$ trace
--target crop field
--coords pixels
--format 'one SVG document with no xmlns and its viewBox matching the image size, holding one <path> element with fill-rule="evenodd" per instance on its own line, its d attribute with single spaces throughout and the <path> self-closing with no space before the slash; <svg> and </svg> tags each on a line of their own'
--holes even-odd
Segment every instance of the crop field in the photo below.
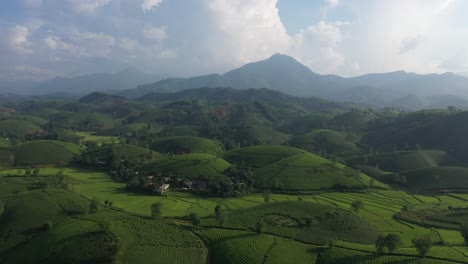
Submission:
<svg viewBox="0 0 468 264">
<path fill-rule="evenodd" d="M 441 166 L 445 164 L 449 164 L 455 161 L 443 151 L 433 150 L 418 150 L 416 151 L 401 151 L 393 153 L 388 153 L 369 155 L 367 157 L 367 165 L 375 167 L 378 163 L 379 168 L 385 171 L 402 171 L 422 169 L 427 168 Z M 360 164 L 365 157 L 361 156 L 351 157 L 344 160 L 350 164 Z"/>
<path fill-rule="evenodd" d="M 153 151 L 149 149 L 138 146 L 132 145 L 114 144 L 116 145 L 110 146 L 102 147 L 97 150 L 88 152 L 83 155 L 85 159 L 89 158 L 91 160 L 107 161 L 112 154 L 113 154 L 122 159 L 127 160 L 133 162 L 141 161 L 141 160 L 145 161 L 149 161 L 157 158 L 159 153 Z"/>
<path fill-rule="evenodd" d="M 270 182 L 277 178 L 282 184 L 284 190 L 308 190 L 331 189 L 338 185 L 353 189 L 363 189 L 370 185 L 370 177 L 363 174 L 356 175 L 356 172 L 350 168 L 337 163 L 334 163 L 318 156 L 311 154 L 299 154 L 282 159 L 271 164 L 256 170 L 256 176 L 266 182 Z M 385 188 L 389 188 L 385 185 L 375 180 L 374 187 Z"/>
<path fill-rule="evenodd" d="M 110 230 L 121 240 L 121 250 L 118 257 L 123 263 L 148 263 L 148 259 L 157 259 L 162 263 L 204 263 L 207 256 L 207 251 L 201 241 L 187 229 L 168 223 L 158 220 L 137 218 L 122 214 L 118 217 L 108 218 L 111 225 Z M 102 217 L 96 214 L 97 219 Z"/>
<path fill-rule="evenodd" d="M 113 142 L 118 143 L 120 142 L 120 137 L 115 136 L 97 135 L 95 133 L 85 132 L 75 132 L 75 135 L 81 137 L 82 139 L 82 143 L 87 142 L 95 142 L 99 144 L 97 145 L 107 144 L 105 143 L 109 144 Z"/>
<path fill-rule="evenodd" d="M 80 154 L 81 150 L 78 146 L 72 143 L 59 141 L 47 140 L 42 141 L 37 141 L 20 144 L 17 151 L 16 150 L 15 163 L 17 165 L 24 165 L 28 164 L 30 165 L 45 164 L 66 163 L 72 160 L 74 156 Z"/>
<path fill-rule="evenodd" d="M 6 119 L 4 120 L 0 120 L 0 132 L 4 135 L 23 135 L 29 133 L 36 132 L 42 129 L 40 127 L 28 121 L 17 119 Z"/>
<path fill-rule="evenodd" d="M 161 153 L 172 153 L 176 154 L 197 153 L 202 153 L 206 154 L 217 155 L 221 153 L 223 148 L 220 143 L 209 139 L 198 137 L 168 137 L 166 138 L 160 139 L 153 142 L 151 146 L 152 149 Z"/>
<path fill-rule="evenodd" d="M 312 263 L 321 254 L 314 246 L 310 246 L 286 239 L 279 241 L 280 237 L 288 237 L 310 243 L 317 244 L 327 242 L 307 239 L 316 236 L 334 238 L 313 216 L 319 216 L 321 206 L 328 212 L 335 207 L 344 215 L 351 215 L 351 203 L 358 200 L 363 202 L 364 206 L 353 219 L 363 219 L 381 233 L 398 233 L 404 243 L 395 253 L 417 256 L 415 249 L 411 245 L 411 240 L 418 235 L 431 234 L 434 243 L 442 243 L 432 248 L 428 256 L 461 261 L 466 260 L 462 237 L 458 231 L 444 228 L 431 228 L 395 219 L 394 215 L 400 212 L 405 207 L 415 209 L 454 206 L 466 206 L 464 200 L 468 195 L 458 194 L 431 197 L 420 195 L 413 195 L 398 191 L 384 190 L 369 192 L 329 192 L 300 196 L 303 202 L 297 202 L 298 195 L 271 194 L 271 203 L 264 205 L 262 194 L 252 194 L 237 198 L 222 199 L 198 197 L 188 193 L 170 191 L 164 196 L 151 196 L 126 192 L 124 183 L 113 182 L 106 173 L 66 167 L 62 168 L 41 168 L 40 177 L 8 176 L 19 174 L 17 169 L 0 171 L 0 186 L 8 199 L 3 202 L 6 209 L 2 219 L 23 219 L 19 221 L 10 221 L 11 225 L 5 227 L 21 230 L 37 227 L 34 223 L 28 224 L 23 214 L 29 214 L 30 210 L 14 211 L 15 203 L 29 203 L 33 209 L 37 203 L 48 204 L 48 212 L 40 221 L 44 222 L 50 219 L 55 219 L 57 227 L 66 226 L 62 220 L 64 215 L 79 215 L 89 208 L 89 201 L 79 196 L 70 196 L 69 192 L 62 190 L 53 190 L 25 192 L 29 180 L 39 180 L 63 170 L 64 174 L 75 179 L 71 190 L 89 199 L 98 199 L 102 205 L 105 200 L 113 201 L 113 207 L 148 216 L 151 204 L 158 202 L 162 203 L 162 216 L 185 216 L 191 213 L 196 213 L 201 217 L 210 216 L 202 220 L 202 225 L 224 233 L 213 218 L 215 205 L 219 203 L 228 215 L 224 227 L 237 229 L 228 232 L 239 232 L 232 239 L 224 240 L 214 234 L 209 235 L 225 248 L 238 247 L 242 243 L 253 243 L 261 237 L 271 237 L 264 239 L 264 245 L 254 250 L 263 253 L 258 256 L 234 256 L 235 252 L 224 252 L 212 259 L 228 256 L 239 261 L 250 261 L 254 259 L 265 259 L 266 263 L 282 263 L 281 247 L 297 249 L 297 263 Z M 151 240 L 151 234 L 164 232 L 159 229 L 172 230 L 171 227 L 154 227 L 154 220 L 141 220 L 137 222 L 133 220 L 125 220 L 128 216 L 115 219 L 102 213 L 88 216 L 93 221 L 104 220 L 111 223 L 111 231 L 119 237 L 124 237 L 128 244 L 122 244 L 122 250 L 117 257 L 122 260 L 134 259 L 142 263 L 153 256 L 164 256 L 169 259 L 177 259 L 177 252 L 187 252 L 179 256 L 197 255 L 194 259 L 178 259 L 182 262 L 204 263 L 207 253 L 200 241 L 195 238 L 186 249 L 177 243 Z M 348 237 L 344 234 L 337 236 L 335 245 L 353 249 L 375 251 L 374 245 L 357 243 L 350 238 L 364 236 L 354 234 Z M 259 218 L 266 222 L 265 231 L 270 235 L 258 235 L 251 232 Z M 392 258 L 401 258 L 397 261 L 406 261 L 403 257 L 397 256 L 377 258 L 366 256 L 365 261 L 381 261 L 381 263 L 391 263 Z M 1 246 L 5 249 L 18 243 L 27 237 L 10 237 L 10 242 Z M 89 221 L 89 224 L 81 224 L 83 230 L 92 230 L 97 228 L 95 222 Z M 300 207 L 295 210 L 293 205 L 281 206 L 288 203 L 312 206 L 310 210 Z M 306 226 L 306 219 L 311 216 L 313 225 L 320 227 L 316 229 Z M 11 199 L 13 193 L 21 194 L 17 199 Z M 65 239 L 54 233 L 56 241 Z M 145 244 L 137 242 L 140 238 L 149 243 Z M 163 237 L 177 237 L 171 233 Z M 20 252 L 8 259 L 16 259 Z M 354 223 L 345 217 L 343 221 Z M 132 230 L 139 230 L 135 236 Z M 338 262 L 317 262 L 321 263 L 340 263 Z M 331 222 L 341 221 L 337 218 Z M 253 242 L 246 242 L 245 238 Z M 269 253 L 265 253 L 264 246 Z"/>
<path fill-rule="evenodd" d="M 153 173 L 157 172 L 162 173 L 170 171 L 174 173 L 178 173 L 185 176 L 194 178 L 199 176 L 214 177 L 212 178 L 219 177 L 225 170 L 231 166 L 231 164 L 221 158 L 207 154 L 181 154 L 183 155 L 167 156 L 145 165 L 145 169 Z"/>
<path fill-rule="evenodd" d="M 373 226 L 369 224 L 366 220 L 348 211 L 340 209 L 330 206 L 300 201 L 292 201 L 288 202 L 283 202 L 266 204 L 246 209 L 238 210 L 228 214 L 225 226 L 232 228 L 250 230 L 254 230 L 257 221 L 262 220 L 265 224 L 265 232 L 281 236 L 293 238 L 305 242 L 315 244 L 324 244 L 329 240 L 333 240 L 340 239 L 363 243 L 372 243 L 378 235 Z"/>
<path fill-rule="evenodd" d="M 275 241 L 275 237 L 273 236 L 243 231 L 235 231 L 220 229 L 206 229 L 199 232 L 210 242 L 212 255 L 212 263 L 234 263 L 239 264 L 258 263 L 262 263 L 270 248 L 274 247 Z"/>
<path fill-rule="evenodd" d="M 359 264 L 363 263 L 366 264 L 391 264 L 395 263 L 428 264 L 448 264 L 453 262 L 431 259 L 421 259 L 416 257 L 398 256 L 384 256 L 366 253 L 357 251 L 338 248 L 331 249 L 327 249 L 320 254 L 316 264 L 342 264 L 340 263 Z"/>
<path fill-rule="evenodd" d="M 409 190 L 419 190 L 430 189 L 439 190 L 452 189 L 456 190 L 460 188 L 460 186 L 467 186 L 468 182 L 468 178 L 466 176 L 468 173 L 468 169 L 463 167 L 431 167 L 433 168 L 428 168 L 404 172 L 400 174 L 406 176 L 406 181 L 405 188 Z"/>
<path fill-rule="evenodd" d="M 282 159 L 293 155 L 306 153 L 305 151 L 300 149 L 284 146 L 265 145 L 267 146 L 255 146 L 238 149 L 226 152 L 222 154 L 222 157 L 228 161 L 234 163 L 239 163 L 243 161 L 248 165 L 257 168 L 265 166 Z"/>
</svg>

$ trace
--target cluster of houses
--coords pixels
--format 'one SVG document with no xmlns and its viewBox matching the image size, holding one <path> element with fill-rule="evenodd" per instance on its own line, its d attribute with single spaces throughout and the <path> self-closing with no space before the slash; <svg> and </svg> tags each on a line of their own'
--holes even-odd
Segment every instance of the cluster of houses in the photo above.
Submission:
<svg viewBox="0 0 468 264">
<path fill-rule="evenodd" d="M 170 185 L 168 182 L 172 179 L 169 177 L 163 177 L 161 178 L 164 183 L 159 187 L 159 191 L 161 195 L 162 194 L 167 191 L 169 191 Z M 149 175 L 147 176 L 146 177 L 147 181 L 147 185 L 149 186 L 153 186 L 154 184 L 153 180 L 155 176 Z"/>
</svg>

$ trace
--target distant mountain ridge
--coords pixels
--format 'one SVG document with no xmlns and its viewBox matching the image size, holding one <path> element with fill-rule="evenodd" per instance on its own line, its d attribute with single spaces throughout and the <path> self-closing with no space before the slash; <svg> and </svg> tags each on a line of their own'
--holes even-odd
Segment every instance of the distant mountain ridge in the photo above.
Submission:
<svg viewBox="0 0 468 264">
<path fill-rule="evenodd" d="M 385 73 L 373 73 L 355 77 L 347 78 L 335 75 L 322 75 L 315 73 L 292 57 L 280 54 L 275 54 L 266 60 L 250 63 L 221 75 L 217 74 L 206 75 L 187 78 L 174 78 L 166 79 L 153 83 L 139 86 L 133 89 L 123 91 L 118 94 L 130 98 L 137 98 L 152 92 L 165 93 L 171 93 L 193 88 L 206 87 L 231 87 L 239 89 L 260 88 L 266 88 L 282 92 L 290 95 L 302 97 L 321 97 L 331 100 L 348 101 L 372 107 L 392 106 L 397 105 L 404 101 L 410 104 L 406 107 L 411 110 L 438 105 L 438 97 L 442 97 L 447 105 L 455 104 L 460 107 L 468 107 L 468 101 L 460 98 L 468 98 L 468 78 L 451 73 L 435 74 L 419 74 L 400 71 Z M 412 108 L 413 101 L 407 100 L 413 98 L 418 107 Z"/>
<path fill-rule="evenodd" d="M 14 94 L 35 95 L 59 94 L 62 95 L 82 95 L 97 91 L 116 91 L 130 89 L 143 84 L 158 81 L 169 76 L 165 75 L 148 74 L 132 68 L 128 68 L 116 73 L 99 73 L 70 77 L 58 77 L 41 82 L 8 82 L 0 83 L 0 92 L 6 94 L 10 93 Z"/>
</svg>

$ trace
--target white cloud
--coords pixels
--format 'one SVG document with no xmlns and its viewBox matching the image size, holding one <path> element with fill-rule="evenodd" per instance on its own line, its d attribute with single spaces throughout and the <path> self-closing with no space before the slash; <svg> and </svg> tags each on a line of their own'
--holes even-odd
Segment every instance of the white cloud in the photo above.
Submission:
<svg viewBox="0 0 468 264">
<path fill-rule="evenodd" d="M 314 71 L 322 73 L 333 73 L 337 71 L 339 67 L 345 63 L 345 57 L 341 50 L 341 45 L 344 38 L 340 27 L 350 24 L 342 22 L 330 23 L 320 21 L 319 23 L 302 30 L 300 33 L 295 36 L 295 42 L 291 49 L 291 53 Z"/>
<path fill-rule="evenodd" d="M 146 13 L 146 11 L 150 11 L 154 8 L 155 8 L 164 1 L 162 0 L 144 0 L 142 4 L 141 3 L 141 7 Z"/>
<path fill-rule="evenodd" d="M 43 2 L 43 0 L 22 0 L 23 5 L 29 8 L 36 8 L 42 6 Z"/>
<path fill-rule="evenodd" d="M 112 1 L 110 0 L 68 0 L 68 1 L 72 6 L 75 11 L 80 13 L 91 14 L 101 7 L 106 5 L 110 3 Z"/>
<path fill-rule="evenodd" d="M 133 51 L 139 48 L 140 44 L 138 40 L 131 39 L 127 38 L 121 38 L 120 41 L 119 46 L 124 49 L 128 51 Z"/>
<path fill-rule="evenodd" d="M 43 40 L 47 47 L 53 50 L 69 50 L 73 49 L 73 46 L 61 40 L 61 38 L 54 36 L 48 36 L 43 39 Z"/>
<path fill-rule="evenodd" d="M 162 59 L 172 59 L 177 57 L 178 55 L 176 51 L 174 50 L 164 50 L 160 53 L 159 57 Z"/>
<path fill-rule="evenodd" d="M 85 51 L 83 55 L 88 56 L 106 57 L 109 56 L 113 48 L 116 43 L 116 39 L 112 36 L 101 32 L 97 33 L 91 32 L 76 32 L 72 34 L 71 39 L 74 43 L 74 45 L 78 46 L 80 49 Z"/>
<path fill-rule="evenodd" d="M 214 1 L 206 1 L 209 10 L 213 20 L 214 29 L 210 29 L 205 45 L 206 52 L 210 54 L 210 58 L 215 65 L 232 66 L 239 66 L 246 63 L 266 58 L 277 52 L 286 53 L 291 43 L 291 38 L 287 33 L 280 19 L 276 5 L 276 1 L 272 0 L 259 0 L 253 1 L 231 0 L 216 0 Z"/>
<path fill-rule="evenodd" d="M 322 19 L 326 19 L 328 15 L 328 11 L 333 8 L 334 8 L 339 4 L 339 0 L 325 0 L 325 2 L 323 6 L 322 6 L 320 10 L 321 12 Z"/>
<path fill-rule="evenodd" d="M 148 27 L 143 30 L 143 35 L 148 39 L 157 41 L 162 42 L 168 38 L 167 32 L 165 27 Z"/>
<path fill-rule="evenodd" d="M 27 27 L 19 25 L 13 26 L 15 27 L 10 28 L 8 42 L 10 48 L 16 52 L 20 54 L 29 54 L 33 53 L 32 44 L 29 40 L 28 37 L 30 35 L 30 31 Z"/>
<path fill-rule="evenodd" d="M 14 71 L 21 73 L 36 74 L 48 74 L 49 72 L 47 69 L 36 67 L 28 65 L 18 65 L 13 67 Z"/>
<path fill-rule="evenodd" d="M 419 35 L 418 35 L 414 37 L 408 37 L 402 40 L 400 48 L 400 53 L 403 53 L 408 52 L 415 49 L 420 45 L 423 40 L 423 37 Z"/>
</svg>

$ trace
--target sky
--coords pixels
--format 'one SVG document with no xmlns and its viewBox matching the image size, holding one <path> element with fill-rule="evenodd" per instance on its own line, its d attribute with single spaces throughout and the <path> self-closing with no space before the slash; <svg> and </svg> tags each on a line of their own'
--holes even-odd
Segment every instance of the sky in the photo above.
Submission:
<svg viewBox="0 0 468 264">
<path fill-rule="evenodd" d="M 290 55 L 317 73 L 353 76 L 376 72 L 388 72 L 398 70 L 421 73 L 464 72 L 468 70 L 468 1 L 458 0 L 240 0 L 5 0 L 0 3 L 0 80 L 42 80 L 60 76 L 73 76 L 101 72 L 115 72 L 127 68 L 135 68 L 154 74 L 166 74 L 183 77 L 214 73 L 223 73 L 247 63 L 265 59 L 276 53 Z"/>
</svg>

